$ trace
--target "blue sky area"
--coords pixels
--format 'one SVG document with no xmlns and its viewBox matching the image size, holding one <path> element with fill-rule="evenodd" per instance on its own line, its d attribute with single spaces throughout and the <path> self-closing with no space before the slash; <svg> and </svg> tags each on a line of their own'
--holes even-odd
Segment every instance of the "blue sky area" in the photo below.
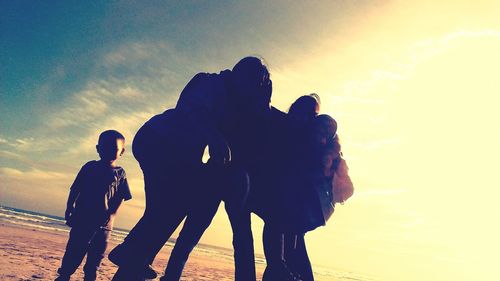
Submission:
<svg viewBox="0 0 500 281">
<path fill-rule="evenodd" d="M 338 122 L 342 147 L 355 187 L 355 195 L 344 205 L 338 206 L 332 219 L 327 225 L 307 234 L 308 249 L 313 263 L 388 280 L 499 280 L 498 264 L 500 221 L 498 168 L 500 133 L 498 126 L 500 55 L 500 4 L 495 0 L 404 1 L 400 0 L 314 1 L 0 1 L 0 204 L 59 216 L 63 215 L 69 188 L 82 164 L 98 157 L 94 149 L 99 133 L 108 129 L 120 130 L 126 137 L 126 154 L 118 161 L 126 170 L 134 197 L 120 211 L 115 225 L 130 229 L 145 210 L 142 174 L 131 152 L 131 142 L 139 127 L 152 116 L 174 106 L 183 87 L 198 72 L 217 72 L 231 67 L 245 55 L 260 55 L 268 62 L 273 82 L 272 104 L 284 111 L 299 96 L 313 92 L 321 96 L 323 113 L 331 114 Z M 222 207 L 202 239 L 202 243 L 231 247 L 231 230 Z M 257 252 L 262 252 L 260 237 L 263 222 L 254 216 L 252 224 Z"/>
</svg>

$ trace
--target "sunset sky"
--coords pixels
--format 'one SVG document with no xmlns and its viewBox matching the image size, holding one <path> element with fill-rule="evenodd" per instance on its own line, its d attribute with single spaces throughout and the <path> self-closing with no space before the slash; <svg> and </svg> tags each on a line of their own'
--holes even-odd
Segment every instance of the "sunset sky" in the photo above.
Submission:
<svg viewBox="0 0 500 281">
<path fill-rule="evenodd" d="M 174 106 L 180 91 L 196 72 L 215 72 L 232 67 L 241 57 L 259 54 L 269 63 L 274 88 L 272 104 L 284 111 L 300 95 L 315 92 L 321 96 L 323 113 L 331 114 L 337 121 L 344 151 L 356 189 L 353 198 L 338 208 L 328 225 L 306 235 L 311 261 L 317 265 L 358 273 L 384 280 L 500 280 L 500 179 L 498 175 L 500 147 L 500 1 L 353 1 L 154 1 L 147 4 L 130 1 L 50 1 L 0 1 L 0 204 L 57 215 L 63 215 L 69 187 L 80 167 L 87 161 L 96 158 L 95 146 L 99 132 L 113 128 L 125 134 L 127 152 L 119 163 L 126 169 L 134 198 L 125 204 L 117 220 L 118 227 L 131 228 L 142 214 L 144 203 L 142 173 L 132 155 L 130 144 L 137 129 L 152 116 Z M 231 233 L 226 215 L 221 208 L 203 239 L 204 243 L 230 247 Z M 262 252 L 261 239 L 262 222 L 254 216 L 253 225 L 257 251 Z"/>
</svg>

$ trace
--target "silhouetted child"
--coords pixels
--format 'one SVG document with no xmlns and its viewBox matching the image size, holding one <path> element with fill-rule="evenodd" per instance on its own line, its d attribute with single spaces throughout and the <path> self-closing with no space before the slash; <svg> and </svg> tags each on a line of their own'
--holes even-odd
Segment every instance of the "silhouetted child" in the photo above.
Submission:
<svg viewBox="0 0 500 281">
<path fill-rule="evenodd" d="M 58 270 L 59 276 L 55 281 L 69 280 L 81 263 L 85 255 L 88 255 L 83 269 L 85 274 L 84 280 L 96 280 L 96 273 L 105 252 L 115 216 L 122 202 L 131 199 L 131 195 L 124 169 L 116 165 L 116 160 L 124 153 L 125 137 L 116 130 L 108 130 L 100 134 L 96 147 L 100 160 L 87 162 L 81 169 L 71 187 L 67 203 L 67 208 L 65 213 L 66 225 L 72 227 L 61 266 Z"/>
<path fill-rule="evenodd" d="M 315 118 L 313 126 L 313 144 L 315 151 L 315 156 L 317 163 L 316 170 L 312 176 L 325 185 L 325 191 L 331 192 L 332 196 L 332 203 L 343 203 L 353 195 L 353 185 L 348 174 L 348 169 L 345 161 L 342 157 L 341 147 L 337 133 L 337 123 L 333 118 L 323 113 Z M 325 224 L 331 214 L 324 213 Z"/>
</svg>

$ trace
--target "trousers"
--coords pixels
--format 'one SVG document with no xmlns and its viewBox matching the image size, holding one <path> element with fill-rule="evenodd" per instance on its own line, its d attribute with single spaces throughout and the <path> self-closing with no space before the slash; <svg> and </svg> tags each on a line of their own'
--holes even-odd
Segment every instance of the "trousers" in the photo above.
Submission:
<svg viewBox="0 0 500 281">
<path fill-rule="evenodd" d="M 105 229 L 93 226 L 80 226 L 76 225 L 71 229 L 65 253 L 63 257 L 61 267 L 57 270 L 61 277 L 68 277 L 72 275 L 81 264 L 85 255 L 87 255 L 86 262 L 83 269 L 84 271 L 86 280 L 95 280 L 97 270 L 104 256 L 110 234 L 110 230 Z"/>
</svg>

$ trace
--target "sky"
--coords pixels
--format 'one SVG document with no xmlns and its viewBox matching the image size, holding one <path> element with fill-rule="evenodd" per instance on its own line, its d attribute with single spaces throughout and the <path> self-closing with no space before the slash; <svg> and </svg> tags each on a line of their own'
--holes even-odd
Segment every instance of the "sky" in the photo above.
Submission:
<svg viewBox="0 0 500 281">
<path fill-rule="evenodd" d="M 180 92 L 192 76 L 199 72 L 215 72 L 232 67 L 240 58 L 249 55 L 261 55 L 269 65 L 274 86 L 272 104 L 285 111 L 299 95 L 317 92 L 322 98 L 322 112 L 330 114 L 337 120 L 344 153 L 355 185 L 355 195 L 344 205 L 339 206 L 326 226 L 307 234 L 308 250 L 313 264 L 388 280 L 495 280 L 499 279 L 500 225 L 500 179 L 496 176 L 500 154 L 499 106 L 500 40 L 500 3 L 493 1 L 149 1 L 143 4 L 132 1 L 81 2 L 75 1 L 0 1 L 0 204 L 57 215 L 63 215 L 69 187 L 79 169 L 86 161 L 98 158 L 94 148 L 100 131 L 115 128 L 125 134 L 127 151 L 119 162 L 127 171 L 134 198 L 123 206 L 116 223 L 118 227 L 131 228 L 143 213 L 144 205 L 142 174 L 131 153 L 131 141 L 138 128 L 152 116 L 174 106 Z M 221 208 L 201 242 L 230 248 L 231 233 L 227 217 Z M 262 252 L 261 240 L 262 220 L 252 217 L 256 251 Z"/>
</svg>

